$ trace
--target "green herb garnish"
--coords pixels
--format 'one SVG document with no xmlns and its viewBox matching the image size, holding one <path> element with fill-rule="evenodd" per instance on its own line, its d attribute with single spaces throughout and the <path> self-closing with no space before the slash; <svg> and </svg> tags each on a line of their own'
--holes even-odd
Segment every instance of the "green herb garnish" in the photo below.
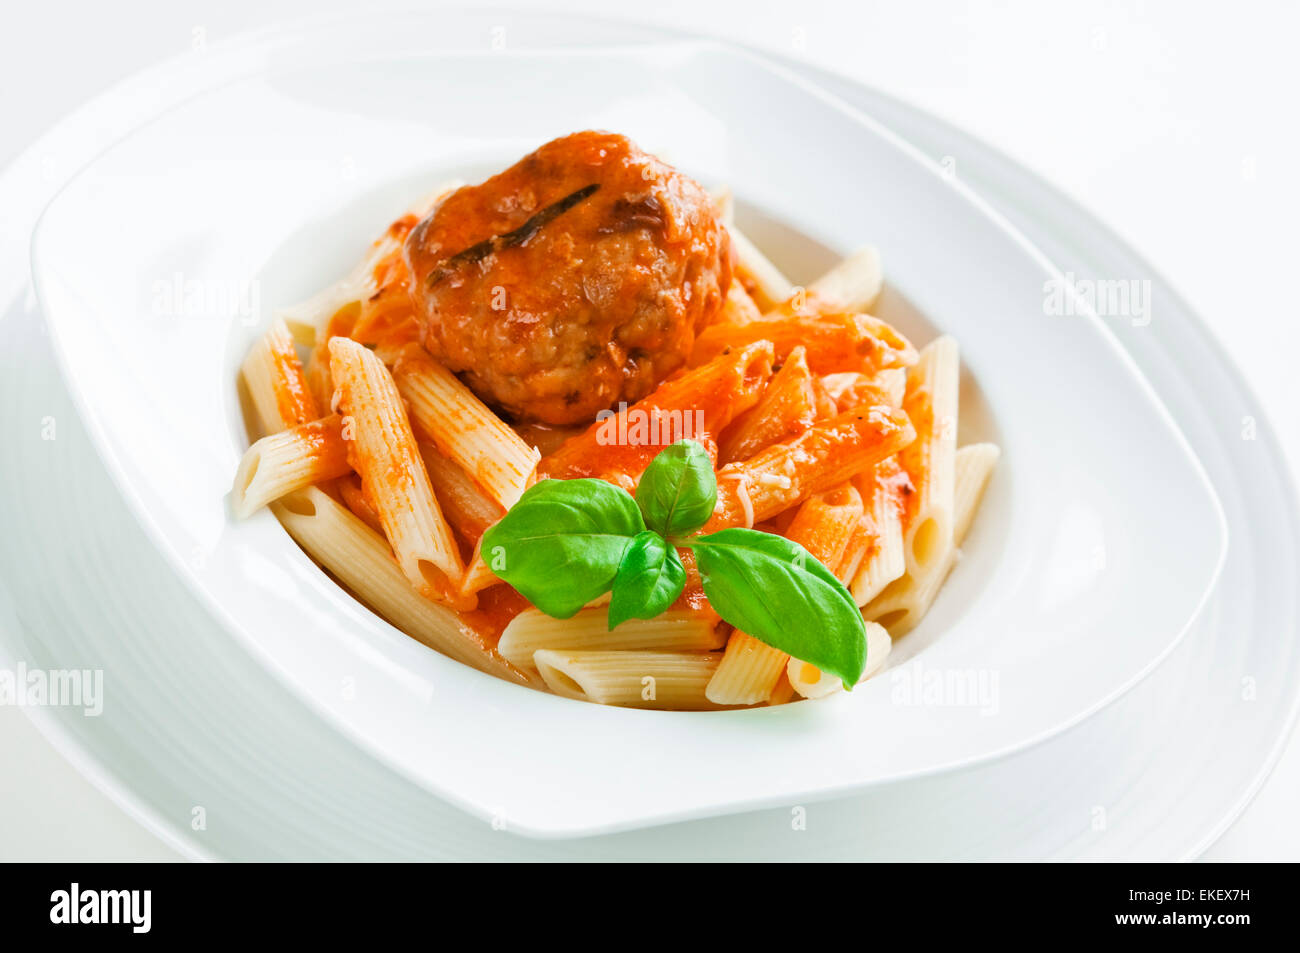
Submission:
<svg viewBox="0 0 1300 953">
<path fill-rule="evenodd" d="M 543 480 L 527 490 L 507 515 L 484 534 L 481 550 L 491 569 L 549 616 L 566 619 L 603 593 L 612 591 L 607 623 L 611 629 L 630 618 L 653 618 L 668 608 L 682 592 L 687 576 L 676 547 L 694 551 L 706 597 L 722 618 L 747 634 L 841 679 L 847 690 L 858 682 L 866 663 L 865 627 L 859 608 L 839 580 L 801 545 L 783 537 L 750 529 L 730 528 L 706 535 L 691 535 L 707 523 L 716 504 L 717 490 L 712 464 L 702 445 L 685 439 L 660 452 L 642 475 L 635 498 L 604 480 Z"/>
</svg>

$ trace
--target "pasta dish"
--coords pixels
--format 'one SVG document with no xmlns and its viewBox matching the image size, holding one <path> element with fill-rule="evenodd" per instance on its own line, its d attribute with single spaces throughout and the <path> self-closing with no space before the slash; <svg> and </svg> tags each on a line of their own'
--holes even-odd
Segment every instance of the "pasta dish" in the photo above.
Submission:
<svg viewBox="0 0 1300 953">
<path fill-rule="evenodd" d="M 455 660 L 512 682 L 570 698 L 626 707 L 696 710 L 782 704 L 847 690 L 884 669 L 893 641 L 920 623 L 952 568 L 1000 452 L 992 443 L 957 446 L 959 362 L 956 341 L 943 335 L 919 348 L 871 311 L 883 287 L 879 254 L 865 246 L 804 287 L 795 285 L 736 227 L 728 190 L 712 193 L 622 136 L 589 130 L 554 140 L 479 185 L 446 184 L 395 219 L 351 273 L 308 300 L 279 311 L 242 364 L 241 387 L 254 439 L 240 461 L 230 500 L 240 519 L 267 506 L 306 553 L 355 597 L 408 635 Z"/>
</svg>

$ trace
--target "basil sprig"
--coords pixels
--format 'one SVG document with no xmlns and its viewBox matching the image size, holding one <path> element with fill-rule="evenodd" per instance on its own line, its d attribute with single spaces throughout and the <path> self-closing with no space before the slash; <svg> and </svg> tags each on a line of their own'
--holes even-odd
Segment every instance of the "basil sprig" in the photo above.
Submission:
<svg viewBox="0 0 1300 953">
<path fill-rule="evenodd" d="M 702 445 L 692 440 L 682 440 L 661 451 L 644 471 L 636 490 L 636 500 L 650 529 L 667 538 L 680 537 L 702 527 L 712 515 L 716 505 L 717 492 L 712 460 Z"/>
<path fill-rule="evenodd" d="M 783 537 L 745 528 L 730 528 L 706 535 L 690 535 L 706 524 L 716 507 L 717 489 L 711 460 L 702 445 L 685 439 L 660 452 L 642 475 L 635 498 L 604 480 L 543 480 L 527 490 L 506 516 L 483 535 L 482 553 L 490 568 L 548 615 L 565 619 L 605 592 L 612 592 L 607 621 L 611 629 L 630 618 L 655 618 L 681 595 L 687 577 L 677 547 L 693 550 L 708 601 L 724 620 L 752 636 L 841 679 L 849 690 L 860 678 L 866 663 L 865 625 L 855 601 L 837 578 L 802 546 Z"/>
<path fill-rule="evenodd" d="M 642 514 L 630 495 L 604 480 L 590 479 L 544 480 L 529 488 L 504 517 L 483 535 L 481 552 L 490 569 L 547 614 L 556 618 L 569 618 L 589 602 L 609 591 L 631 540 L 645 530 Z"/>
<path fill-rule="evenodd" d="M 608 613 L 608 624 L 611 629 L 630 618 L 652 619 L 669 608 L 682 592 L 686 578 L 686 570 L 674 546 L 653 530 L 646 530 L 633 539 L 625 553 L 613 583 L 611 600 Z"/>
</svg>

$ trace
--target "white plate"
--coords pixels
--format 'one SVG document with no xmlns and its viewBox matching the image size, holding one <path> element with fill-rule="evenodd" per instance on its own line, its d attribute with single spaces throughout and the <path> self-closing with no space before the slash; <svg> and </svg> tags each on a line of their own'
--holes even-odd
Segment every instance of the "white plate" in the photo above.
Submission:
<svg viewBox="0 0 1300 953">
<path fill-rule="evenodd" d="M 1054 274 L 1032 248 L 890 135 L 797 79 L 738 52 L 694 44 L 616 53 L 395 58 L 361 61 L 330 48 L 311 65 L 230 84 L 193 100 L 131 135 L 82 172 L 48 208 L 34 241 L 33 273 L 80 407 L 116 478 L 163 548 L 225 621 L 309 700 L 395 767 L 458 804 L 524 832 L 547 835 L 588 833 L 835 794 L 1008 752 L 1067 727 L 1132 685 L 1175 645 L 1211 587 L 1224 555 L 1224 519 L 1206 477 L 1169 418 L 1095 317 L 1046 318 L 1043 286 Z M 232 525 L 221 501 L 243 443 L 234 397 L 234 368 L 256 329 L 217 299 L 257 277 L 263 309 L 297 298 L 341 272 L 404 196 L 444 173 L 509 161 L 538 140 L 590 124 L 624 129 L 702 177 L 727 181 L 764 212 L 846 250 L 868 236 L 885 248 L 890 278 L 906 299 L 961 341 L 972 377 L 962 397 L 1007 452 L 964 561 L 925 627 L 900 643 L 896 672 L 830 704 L 702 716 L 605 710 L 523 691 L 469 672 L 404 638 L 337 590 L 268 518 Z M 997 680 L 993 704 L 960 709 L 908 702 L 907 689 L 936 674 L 972 672 Z M 799 127 L 828 148 L 807 151 L 801 138 L 769 136 L 772 121 Z M 845 188 L 842 155 L 873 171 Z M 452 107 L 430 115 L 427 96 L 440 89 Z M 762 124 L 750 119 L 755 95 L 766 104 Z M 545 97 L 525 94 L 544 75 Z"/>
<path fill-rule="evenodd" d="M 397 52 L 410 46 L 482 49 L 492 29 L 505 29 L 518 47 L 644 41 L 662 32 L 562 17 L 503 14 L 495 11 L 390 15 L 263 31 L 144 72 L 100 97 L 55 128 L 0 175 L 0 320 L 10 346 L 0 352 L 1 443 L 0 493 L 0 590 L 8 585 L 17 625 L 0 613 L 0 655 L 50 667 L 102 667 L 111 690 L 105 713 L 91 720 L 67 709 L 27 710 L 46 736 L 110 797 L 187 854 L 238 859 L 523 858 L 1019 858 L 1185 859 L 1196 856 L 1239 814 L 1272 768 L 1300 704 L 1300 595 L 1292 584 L 1300 570 L 1295 494 L 1268 426 L 1244 454 L 1238 416 L 1224 406 L 1263 418 L 1261 409 L 1204 324 L 1148 265 L 1104 226 L 1022 167 L 931 116 L 841 78 L 790 64 L 936 156 L 961 155 L 962 176 L 1066 269 L 1082 277 L 1150 275 L 1158 321 L 1146 328 L 1117 327 L 1125 346 L 1146 372 L 1205 464 L 1224 502 L 1233 540 L 1219 585 L 1188 634 L 1160 667 L 1117 703 L 1047 743 L 982 767 L 874 789 L 815 809 L 807 830 L 793 837 L 787 808 L 581 841 L 528 842 L 489 827 L 424 793 L 339 736 L 274 681 L 191 596 L 128 511 L 88 442 L 61 383 L 23 267 L 35 217 L 62 182 L 49 169 L 73 170 L 140 124 L 205 89 L 311 54 L 322 36 L 343 32 L 359 47 Z M 57 423 L 57 440 L 37 440 L 31 430 L 37 421 Z M 205 805 L 214 822 L 195 831 L 192 810 Z M 1248 704 L 1240 689 L 1247 677 L 1258 687 Z"/>
</svg>

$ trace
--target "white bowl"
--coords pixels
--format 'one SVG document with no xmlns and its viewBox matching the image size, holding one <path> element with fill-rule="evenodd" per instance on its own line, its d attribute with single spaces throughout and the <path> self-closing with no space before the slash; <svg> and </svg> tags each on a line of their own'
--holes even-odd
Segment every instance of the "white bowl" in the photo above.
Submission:
<svg viewBox="0 0 1300 953">
<path fill-rule="evenodd" d="M 195 97 L 127 137 L 82 171 L 46 209 L 33 240 L 33 276 L 73 394 L 122 491 L 161 547 L 231 630 L 315 707 L 380 757 L 452 802 L 524 834 L 572 836 L 823 797 L 965 764 L 1024 747 L 1080 720 L 1132 686 L 1173 647 L 1213 586 L 1227 545 L 1221 508 L 1198 462 L 1151 391 L 1097 316 L 1048 317 L 1044 284 L 1060 278 L 1043 257 L 949 176 L 880 127 L 798 78 L 739 51 L 697 42 L 602 51 L 360 58 L 340 41 L 311 58 Z M 921 330 L 919 315 L 960 340 L 967 372 L 962 396 L 971 438 L 996 438 L 1005 452 L 959 566 L 924 625 L 897 643 L 890 670 L 852 693 L 823 702 L 707 715 L 607 709 L 519 689 L 469 670 L 415 643 L 348 597 L 301 552 L 268 514 L 236 524 L 224 500 L 245 439 L 235 388 L 237 364 L 272 308 L 300 298 L 344 273 L 400 206 L 446 176 L 501 167 L 550 137 L 589 126 L 621 130 L 707 182 L 728 182 L 746 202 L 755 228 L 777 221 L 842 253 L 867 240 L 879 245 L 905 330 Z M 774 257 L 817 257 L 808 243 Z"/>
</svg>

